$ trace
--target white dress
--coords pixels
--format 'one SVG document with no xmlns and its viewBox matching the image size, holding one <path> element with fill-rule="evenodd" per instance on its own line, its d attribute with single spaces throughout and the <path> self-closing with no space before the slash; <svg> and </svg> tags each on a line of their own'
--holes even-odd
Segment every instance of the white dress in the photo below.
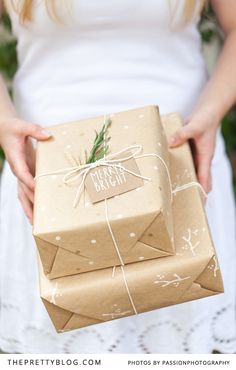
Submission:
<svg viewBox="0 0 236 370">
<path fill-rule="evenodd" d="M 54 22 L 48 18 L 42 1 L 38 1 L 34 11 L 34 22 L 22 27 L 15 13 L 11 12 L 14 32 L 18 39 L 19 68 L 14 80 L 14 100 L 19 117 L 45 126 L 151 104 L 158 104 L 162 114 L 178 110 L 186 117 L 191 110 L 207 79 L 207 75 L 201 51 L 201 43 L 195 22 L 180 31 L 172 30 L 168 0 L 69 0 L 71 11 L 60 8 L 60 13 L 64 13 L 62 23 Z M 57 335 L 39 297 L 35 244 L 31 235 L 31 228 L 17 199 L 16 182 L 6 163 L 1 179 L 0 236 L 0 348 L 9 352 L 37 353 L 209 353 L 214 349 L 227 353 L 236 352 L 235 295 L 235 214 L 230 167 L 226 157 L 222 137 L 218 135 L 216 152 L 212 166 L 213 188 L 206 205 L 209 222 L 217 250 L 225 286 L 224 294 L 162 309 Z"/>
</svg>

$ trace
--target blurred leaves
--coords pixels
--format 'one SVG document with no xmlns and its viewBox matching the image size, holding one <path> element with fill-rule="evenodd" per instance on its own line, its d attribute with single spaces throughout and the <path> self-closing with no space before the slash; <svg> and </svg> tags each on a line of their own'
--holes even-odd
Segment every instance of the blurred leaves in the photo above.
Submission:
<svg viewBox="0 0 236 370">
<path fill-rule="evenodd" d="M 236 107 L 230 110 L 230 111 L 224 118 L 222 124 L 222 132 L 226 142 L 226 149 L 228 154 L 233 153 L 231 152 L 236 151 Z"/>
<path fill-rule="evenodd" d="M 17 68 L 16 49 L 16 40 L 12 40 L 7 42 L 0 44 L 0 70 L 1 72 L 7 80 L 11 80 L 13 77 L 15 73 Z"/>
<path fill-rule="evenodd" d="M 4 156 L 4 154 L 0 146 L 0 158 L 3 158 Z M 1 165 L 0 163 L 0 167 L 1 169 Z"/>
<path fill-rule="evenodd" d="M 10 34 L 12 29 L 11 27 L 11 23 L 9 18 L 7 14 L 5 13 L 2 15 L 1 22 L 6 31 L 8 31 Z"/>
<path fill-rule="evenodd" d="M 11 24 L 9 18 L 5 13 L 1 18 L 0 25 L 0 73 L 4 76 L 8 83 L 9 82 L 11 81 L 16 71 L 17 67 L 16 41 L 12 35 L 11 32 Z"/>
<path fill-rule="evenodd" d="M 16 45 L 16 41 L 11 33 L 11 23 L 9 17 L 4 13 L 0 20 L 0 72 L 3 77 L 6 81 L 10 95 L 11 93 L 11 82 L 14 75 L 17 69 L 17 60 Z M 3 150 L 0 148 L 0 160 L 4 158 Z M 1 169 L 1 163 L 0 166 Z"/>
</svg>

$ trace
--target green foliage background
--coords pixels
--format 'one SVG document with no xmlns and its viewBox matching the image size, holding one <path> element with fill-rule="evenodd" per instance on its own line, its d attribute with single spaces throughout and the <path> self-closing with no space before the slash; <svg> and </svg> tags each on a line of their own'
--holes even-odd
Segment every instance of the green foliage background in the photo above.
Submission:
<svg viewBox="0 0 236 370">
<path fill-rule="evenodd" d="M 10 83 L 16 71 L 17 67 L 16 42 L 13 37 L 3 37 L 2 34 L 9 35 L 11 34 L 11 26 L 10 21 L 7 15 L 3 15 L 0 21 L 0 38 L 2 37 L 2 40 L 0 39 L 0 72 L 5 78 L 9 83 L 9 90 L 11 94 L 11 87 Z M 227 152 L 231 161 L 234 173 L 234 180 L 236 177 L 236 107 L 232 108 L 224 118 L 222 124 L 222 129 L 223 135 L 225 139 L 226 147 Z M 200 24 L 200 29 L 202 37 L 203 46 L 210 46 L 216 39 L 220 43 L 222 40 L 222 36 L 217 26 L 216 21 L 213 14 L 211 10 L 207 10 L 209 11 L 204 15 L 202 20 Z M 3 153 L 0 147 L 0 158 L 3 158 Z M 232 73 L 236 73 L 233 70 Z"/>
<path fill-rule="evenodd" d="M 11 35 L 11 26 L 9 18 L 5 13 L 0 20 L 0 28 L 1 26 L 0 33 L 0 72 L 9 84 L 9 92 L 11 93 L 10 81 L 11 81 L 16 71 L 17 67 L 16 41 L 14 38 L 8 37 L 4 37 L 4 35 Z M 4 158 L 3 150 L 0 148 L 0 160 Z M 0 166 L 1 169 L 1 163 Z"/>
</svg>

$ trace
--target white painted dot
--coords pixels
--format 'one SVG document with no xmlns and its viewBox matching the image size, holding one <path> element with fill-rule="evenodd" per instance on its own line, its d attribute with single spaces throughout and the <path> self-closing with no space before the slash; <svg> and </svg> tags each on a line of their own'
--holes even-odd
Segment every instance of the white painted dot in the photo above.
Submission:
<svg viewBox="0 0 236 370">
<path fill-rule="evenodd" d="M 54 218 L 53 216 L 51 219 L 52 222 L 55 222 L 56 220 L 55 216 Z"/>
<path fill-rule="evenodd" d="M 139 260 L 144 260 L 146 258 L 142 256 L 141 257 L 140 255 Z"/>
<path fill-rule="evenodd" d="M 144 116 L 144 114 L 140 114 L 139 117 L 141 120 Z"/>
<path fill-rule="evenodd" d="M 45 206 L 41 206 L 40 210 L 43 212 L 47 209 L 46 208 Z"/>
<path fill-rule="evenodd" d="M 58 235 L 54 238 L 58 241 L 61 240 L 61 236 Z"/>
<path fill-rule="evenodd" d="M 134 232 L 130 232 L 132 233 L 129 233 L 130 238 L 131 237 L 135 237 L 136 234 Z"/>
<path fill-rule="evenodd" d="M 54 180 L 58 177 L 55 175 L 51 175 L 51 179 Z"/>
<path fill-rule="evenodd" d="M 66 135 L 67 133 L 66 129 L 65 131 L 64 129 L 61 133 L 62 135 Z"/>
<path fill-rule="evenodd" d="M 90 242 L 92 243 L 90 244 L 96 244 L 97 240 L 96 242 L 96 239 L 92 239 Z"/>
<path fill-rule="evenodd" d="M 87 202 L 85 203 L 85 207 L 87 207 L 91 204 L 88 202 Z"/>
<path fill-rule="evenodd" d="M 135 189 L 137 190 L 135 191 L 140 191 L 141 189 L 141 187 L 139 187 Z"/>
<path fill-rule="evenodd" d="M 161 147 L 161 143 L 159 142 L 158 141 L 158 146 Z"/>
<path fill-rule="evenodd" d="M 123 218 L 123 215 L 122 214 L 118 214 L 117 217 L 119 219 Z"/>
<path fill-rule="evenodd" d="M 89 261 L 89 264 L 92 265 L 94 264 L 94 261 Z"/>
<path fill-rule="evenodd" d="M 66 148 L 67 149 L 71 149 L 71 145 L 67 145 Z"/>
<path fill-rule="evenodd" d="M 155 165 L 154 168 L 156 170 L 158 170 L 158 166 Z"/>
<path fill-rule="evenodd" d="M 128 125 L 124 125 L 124 128 L 127 129 L 130 127 Z"/>
</svg>

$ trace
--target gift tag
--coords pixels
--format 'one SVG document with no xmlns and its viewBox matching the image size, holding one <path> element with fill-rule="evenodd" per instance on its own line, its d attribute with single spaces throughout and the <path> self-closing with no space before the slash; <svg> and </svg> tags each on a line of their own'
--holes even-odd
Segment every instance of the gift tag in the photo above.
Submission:
<svg viewBox="0 0 236 370">
<path fill-rule="evenodd" d="M 140 171 L 134 158 L 131 158 L 124 161 L 119 162 L 115 162 L 115 164 L 124 167 L 125 169 L 116 167 L 112 165 L 108 166 L 102 166 L 96 167 L 90 170 L 86 178 L 85 182 L 85 186 L 90 198 L 91 202 L 94 203 L 129 191 L 144 185 L 143 181 L 144 180 L 130 173 L 125 170 L 126 169 L 138 175 L 140 175 Z M 127 151 L 125 155 L 127 157 L 133 154 Z M 117 156 L 116 159 L 120 159 Z"/>
</svg>

